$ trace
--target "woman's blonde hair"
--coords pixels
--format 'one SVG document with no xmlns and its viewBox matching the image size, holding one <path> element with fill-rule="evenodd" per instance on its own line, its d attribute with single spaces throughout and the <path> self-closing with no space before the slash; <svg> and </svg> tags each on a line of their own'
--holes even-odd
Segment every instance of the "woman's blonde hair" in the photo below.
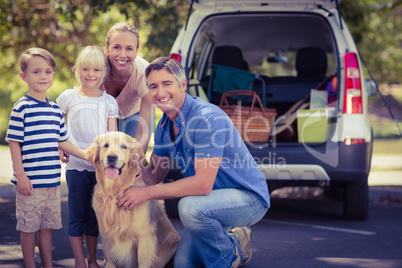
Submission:
<svg viewBox="0 0 402 268">
<path fill-rule="evenodd" d="M 98 68 L 102 70 L 102 77 L 101 81 L 98 86 L 99 87 L 108 78 L 109 72 L 109 68 L 107 59 L 104 53 L 101 48 L 97 46 L 91 45 L 84 47 L 77 57 L 75 65 L 72 70 L 75 72 L 75 77 L 81 86 L 81 79 L 79 74 L 79 70 L 83 68 Z"/>
<path fill-rule="evenodd" d="M 139 34 L 135 26 L 125 22 L 120 22 L 118 23 L 117 23 L 108 31 L 106 39 L 106 47 L 110 46 L 109 45 L 110 37 L 112 33 L 119 31 L 126 32 L 130 32 L 134 34 L 136 36 L 137 40 L 136 48 L 138 49 L 139 47 Z"/>
</svg>

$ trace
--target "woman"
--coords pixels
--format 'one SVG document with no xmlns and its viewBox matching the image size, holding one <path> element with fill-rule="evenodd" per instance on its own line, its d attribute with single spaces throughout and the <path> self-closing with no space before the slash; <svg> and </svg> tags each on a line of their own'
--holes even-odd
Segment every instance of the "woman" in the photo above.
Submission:
<svg viewBox="0 0 402 268">
<path fill-rule="evenodd" d="M 137 55 L 139 47 L 139 35 L 137 30 L 134 26 L 123 22 L 114 25 L 109 31 L 107 35 L 105 50 L 110 66 L 110 74 L 103 86 L 107 93 L 115 97 L 119 107 L 118 129 L 137 139 L 146 154 L 146 152 L 152 127 L 151 124 L 154 117 L 154 107 L 146 83 L 144 72 L 149 63 L 141 57 Z"/>
</svg>

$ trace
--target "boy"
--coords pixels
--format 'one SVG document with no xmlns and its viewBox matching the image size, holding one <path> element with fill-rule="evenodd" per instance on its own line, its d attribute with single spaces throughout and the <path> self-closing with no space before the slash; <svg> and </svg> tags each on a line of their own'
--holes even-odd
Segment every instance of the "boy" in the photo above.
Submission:
<svg viewBox="0 0 402 268">
<path fill-rule="evenodd" d="M 53 267 L 52 260 L 52 238 L 51 229 L 62 229 L 61 216 L 60 189 L 60 179 L 61 167 L 58 149 L 83 159 L 84 152 L 69 142 L 62 114 L 58 106 L 46 98 L 46 92 L 51 87 L 55 73 L 56 64 L 52 55 L 46 50 L 39 48 L 30 48 L 21 56 L 20 63 L 21 71 L 20 76 L 28 85 L 28 93 L 15 103 L 10 118 L 6 139 L 9 145 L 14 171 L 12 181 L 16 186 L 16 208 L 17 230 L 21 232 L 21 248 L 26 268 L 36 267 L 34 256 L 35 244 L 35 232 L 38 231 L 38 245 L 41 257 L 42 267 Z"/>
</svg>

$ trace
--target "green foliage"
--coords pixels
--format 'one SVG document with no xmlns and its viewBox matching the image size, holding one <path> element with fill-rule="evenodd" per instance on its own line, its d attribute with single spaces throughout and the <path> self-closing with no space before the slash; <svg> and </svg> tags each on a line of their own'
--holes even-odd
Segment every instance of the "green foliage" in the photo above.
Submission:
<svg viewBox="0 0 402 268">
<path fill-rule="evenodd" d="M 143 0 L 138 1 L 122 0 L 72 0 L 68 1 L 56 0 L 45 1 L 41 0 L 34 1 L 20 0 L 0 0 L 0 82 L 1 86 L 0 91 L 0 143 L 4 143 L 4 137 L 8 124 L 9 115 L 13 104 L 27 92 L 27 85 L 20 79 L 19 57 L 25 50 L 31 47 L 41 47 L 47 49 L 54 55 L 57 65 L 56 74 L 53 85 L 48 93 L 48 97 L 54 101 L 63 90 L 77 85 L 72 69 L 75 59 L 82 47 L 91 44 L 104 46 L 108 30 L 116 23 L 122 21 L 134 24 L 140 33 L 140 50 L 139 54 L 148 60 L 152 60 L 156 57 L 168 54 L 175 38 L 186 19 L 188 4 L 186 0 L 155 0 L 151 1 Z"/>
<path fill-rule="evenodd" d="M 360 52 L 363 58 L 366 62 L 378 83 L 397 84 L 402 84 L 402 63 L 400 60 L 402 57 L 402 1 L 398 0 L 365 0 L 361 1 L 349 0 L 342 0 L 340 6 L 342 14 L 356 42 Z"/>
<path fill-rule="evenodd" d="M 373 134 L 375 138 L 382 138 L 393 137 L 398 138 L 399 136 L 398 130 L 396 125 L 395 122 L 390 122 L 386 121 L 388 122 L 379 122 L 375 124 L 373 124 Z M 398 123 L 400 128 L 402 129 L 402 123 Z"/>
</svg>

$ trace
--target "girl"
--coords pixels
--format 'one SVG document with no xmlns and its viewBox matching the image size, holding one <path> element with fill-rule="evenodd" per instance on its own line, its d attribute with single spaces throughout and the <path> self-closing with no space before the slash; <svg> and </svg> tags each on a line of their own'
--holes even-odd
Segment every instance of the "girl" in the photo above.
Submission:
<svg viewBox="0 0 402 268">
<path fill-rule="evenodd" d="M 80 86 L 76 88 L 65 90 L 56 100 L 62 111 L 65 116 L 67 127 L 71 142 L 82 149 L 88 148 L 92 143 L 95 137 L 108 131 L 117 131 L 117 124 L 118 110 L 116 100 L 104 91 L 100 89 L 101 84 L 104 82 L 108 75 L 108 66 L 106 58 L 103 52 L 99 47 L 93 46 L 87 46 L 79 53 L 74 68 L 76 78 Z M 91 203 L 94 187 L 96 183 L 95 170 L 93 165 L 83 160 L 71 156 L 66 161 L 66 178 L 69 191 L 68 195 L 69 217 L 68 232 L 75 259 L 75 267 L 87 267 L 83 251 L 83 235 L 85 234 L 86 243 L 88 254 L 88 267 L 99 267 L 96 261 L 97 242 L 99 233 L 97 219 Z"/>
<path fill-rule="evenodd" d="M 110 75 L 103 85 L 107 93 L 115 97 L 119 106 L 119 114 L 121 119 L 118 120 L 119 130 L 124 132 L 129 135 L 136 138 L 141 145 L 145 154 L 146 152 L 150 136 L 150 129 L 152 129 L 152 121 L 154 117 L 154 112 L 153 103 L 146 84 L 144 72 L 146 67 L 148 66 L 148 62 L 141 57 L 137 56 L 139 47 L 139 34 L 136 28 L 128 23 L 121 22 L 114 25 L 107 34 L 105 50 L 110 66 Z"/>
</svg>

